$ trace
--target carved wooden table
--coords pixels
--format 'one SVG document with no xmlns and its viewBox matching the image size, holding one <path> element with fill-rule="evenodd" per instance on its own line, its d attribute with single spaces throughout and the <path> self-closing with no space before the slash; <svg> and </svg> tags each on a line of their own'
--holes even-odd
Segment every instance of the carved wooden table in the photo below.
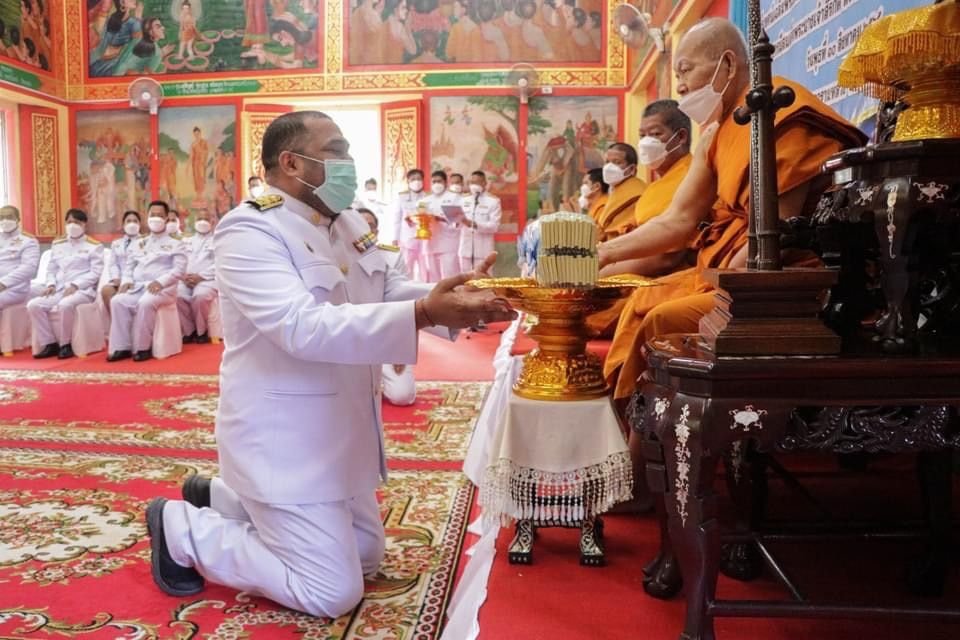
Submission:
<svg viewBox="0 0 960 640">
<path fill-rule="evenodd" d="M 728 452 L 732 462 L 730 477 L 736 485 L 747 441 L 761 451 L 821 450 L 828 452 L 921 451 L 929 527 L 928 549 L 933 575 L 920 577 L 942 582 L 950 535 L 950 456 L 953 448 L 960 448 L 960 359 L 933 356 L 889 358 L 872 353 L 834 357 L 772 357 L 718 358 L 701 347 L 698 336 L 665 336 L 647 344 L 650 380 L 642 387 L 642 405 L 632 417 L 634 427 L 644 433 L 648 482 L 653 492 L 666 494 L 661 504 L 665 512 L 661 554 L 645 568 L 645 590 L 657 596 L 669 595 L 679 590 L 678 568 L 685 584 L 687 611 L 683 640 L 713 640 L 713 619 L 720 616 L 839 617 L 913 616 L 960 621 L 960 610 L 863 607 L 815 604 L 805 600 L 794 589 L 794 602 L 716 600 L 716 582 L 721 563 L 721 538 L 714 485 L 718 461 Z"/>
</svg>

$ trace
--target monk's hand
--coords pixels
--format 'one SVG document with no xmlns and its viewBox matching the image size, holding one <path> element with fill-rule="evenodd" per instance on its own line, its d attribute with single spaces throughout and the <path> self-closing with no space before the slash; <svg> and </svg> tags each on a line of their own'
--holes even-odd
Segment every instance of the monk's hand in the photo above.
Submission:
<svg viewBox="0 0 960 640">
<path fill-rule="evenodd" d="M 597 245 L 597 252 L 599 267 L 600 269 L 615 262 L 611 254 L 609 247 L 606 243 L 601 243 Z"/>
<path fill-rule="evenodd" d="M 454 329 L 474 326 L 480 322 L 488 323 L 513 320 L 518 316 L 505 299 L 497 298 L 491 290 L 479 290 L 463 286 L 474 276 L 472 272 L 444 279 L 439 282 L 426 297 L 417 301 L 415 305 L 417 328 L 440 325 Z M 491 255 L 484 262 L 491 260 Z"/>
</svg>

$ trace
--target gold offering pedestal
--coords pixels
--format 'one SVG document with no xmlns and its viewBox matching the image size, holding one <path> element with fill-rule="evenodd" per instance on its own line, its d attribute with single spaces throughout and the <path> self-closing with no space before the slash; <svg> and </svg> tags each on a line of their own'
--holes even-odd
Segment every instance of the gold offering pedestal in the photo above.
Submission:
<svg viewBox="0 0 960 640">
<path fill-rule="evenodd" d="M 436 217 L 431 214 L 423 212 L 418 212 L 408 217 L 417 224 L 417 226 L 415 238 L 419 240 L 428 240 L 432 238 L 432 225 Z"/>
<path fill-rule="evenodd" d="M 603 397 L 609 390 L 604 378 L 600 359 L 586 350 L 586 342 L 593 337 L 585 322 L 590 315 L 609 308 L 639 287 L 657 285 L 654 281 L 638 276 L 620 275 L 601 279 L 591 288 L 551 288 L 539 286 L 534 278 L 494 278 L 471 281 L 471 285 L 477 288 L 493 290 L 497 296 L 505 299 L 515 308 L 537 317 L 537 322 L 528 333 L 539 346 L 524 357 L 522 369 L 512 391 L 517 395 L 531 400 L 572 401 Z"/>
</svg>

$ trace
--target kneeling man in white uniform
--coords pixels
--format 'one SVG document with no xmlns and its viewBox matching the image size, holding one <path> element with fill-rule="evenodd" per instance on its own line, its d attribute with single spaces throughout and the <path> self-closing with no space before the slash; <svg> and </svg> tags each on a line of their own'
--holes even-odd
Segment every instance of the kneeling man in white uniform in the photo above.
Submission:
<svg viewBox="0 0 960 640">
<path fill-rule="evenodd" d="M 270 187 L 264 196 L 233 209 L 218 225 L 214 245 L 225 341 L 216 432 L 221 478 L 189 477 L 183 486 L 184 502 L 155 498 L 146 509 L 154 580 L 164 592 L 182 597 L 200 592 L 205 579 L 269 598 L 285 606 L 317 616 L 337 617 L 353 609 L 363 597 L 364 575 L 376 571 L 384 553 L 384 531 L 374 491 L 386 473 L 378 388 L 382 363 L 414 364 L 417 356 L 417 331 L 432 326 L 463 328 L 478 322 L 508 320 L 516 314 L 490 293 L 463 287 L 473 274 L 444 279 L 433 288 L 411 282 L 390 268 L 360 214 L 348 210 L 357 187 L 354 163 L 338 126 L 325 114 L 309 111 L 284 114 L 269 124 L 262 141 L 262 162 Z"/>
</svg>

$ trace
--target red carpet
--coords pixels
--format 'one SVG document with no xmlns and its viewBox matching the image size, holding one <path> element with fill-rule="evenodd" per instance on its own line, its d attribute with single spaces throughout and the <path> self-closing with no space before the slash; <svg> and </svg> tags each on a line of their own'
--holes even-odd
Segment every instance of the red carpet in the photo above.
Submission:
<svg viewBox="0 0 960 640">
<path fill-rule="evenodd" d="M 212 419 L 216 408 L 219 346 L 186 346 L 183 353 L 163 361 L 107 363 L 103 353 L 81 360 L 33 360 L 26 351 L 0 365 L 0 444 L 0 638 L 367 638 L 437 638 L 454 581 L 474 491 L 459 471 L 474 421 L 488 386 L 482 382 L 418 382 L 418 402 L 411 407 L 384 406 L 386 440 L 391 477 L 379 493 L 387 535 L 387 556 L 379 574 L 368 582 L 364 602 L 352 613 L 333 621 L 312 618 L 214 584 L 195 597 L 181 599 L 164 596 L 151 582 L 142 509 L 157 494 L 177 498 L 181 481 L 189 474 L 216 472 Z M 426 336 L 422 369 L 430 373 L 448 367 L 460 381 L 480 364 L 451 366 L 453 353 L 472 352 L 488 366 L 497 337 L 477 337 L 457 346 Z"/>
<path fill-rule="evenodd" d="M 497 541 L 498 552 L 488 584 L 488 598 L 480 614 L 480 639 L 523 638 L 527 640 L 633 640 L 676 640 L 683 628 L 685 609 L 681 596 L 664 603 L 643 593 L 640 568 L 656 554 L 658 535 L 653 516 L 605 516 L 608 567 L 588 568 L 578 565 L 577 531 L 566 529 L 540 529 L 531 566 L 511 566 L 507 561 L 507 549 L 513 532 L 503 529 Z M 774 549 L 792 577 L 813 600 L 833 596 L 845 602 L 907 604 L 960 608 L 960 571 L 952 570 L 948 594 L 941 599 L 921 600 L 903 594 L 902 580 L 906 561 L 916 552 L 916 543 L 846 543 L 778 545 Z M 957 625 L 890 621 L 720 619 L 715 626 L 719 640 L 848 640 L 855 637 L 876 640 L 946 640 L 960 637 Z M 910 514 L 918 491 L 910 465 L 836 478 L 822 474 L 803 480 L 839 514 L 848 515 L 851 495 L 865 512 L 893 515 Z M 717 595 L 722 598 L 783 599 L 788 594 L 768 577 L 746 584 L 721 577 Z M 790 512 L 797 518 L 795 497 L 773 482 L 771 503 L 775 516 L 784 517 Z M 955 513 L 960 513 L 960 500 L 956 500 Z"/>
</svg>

